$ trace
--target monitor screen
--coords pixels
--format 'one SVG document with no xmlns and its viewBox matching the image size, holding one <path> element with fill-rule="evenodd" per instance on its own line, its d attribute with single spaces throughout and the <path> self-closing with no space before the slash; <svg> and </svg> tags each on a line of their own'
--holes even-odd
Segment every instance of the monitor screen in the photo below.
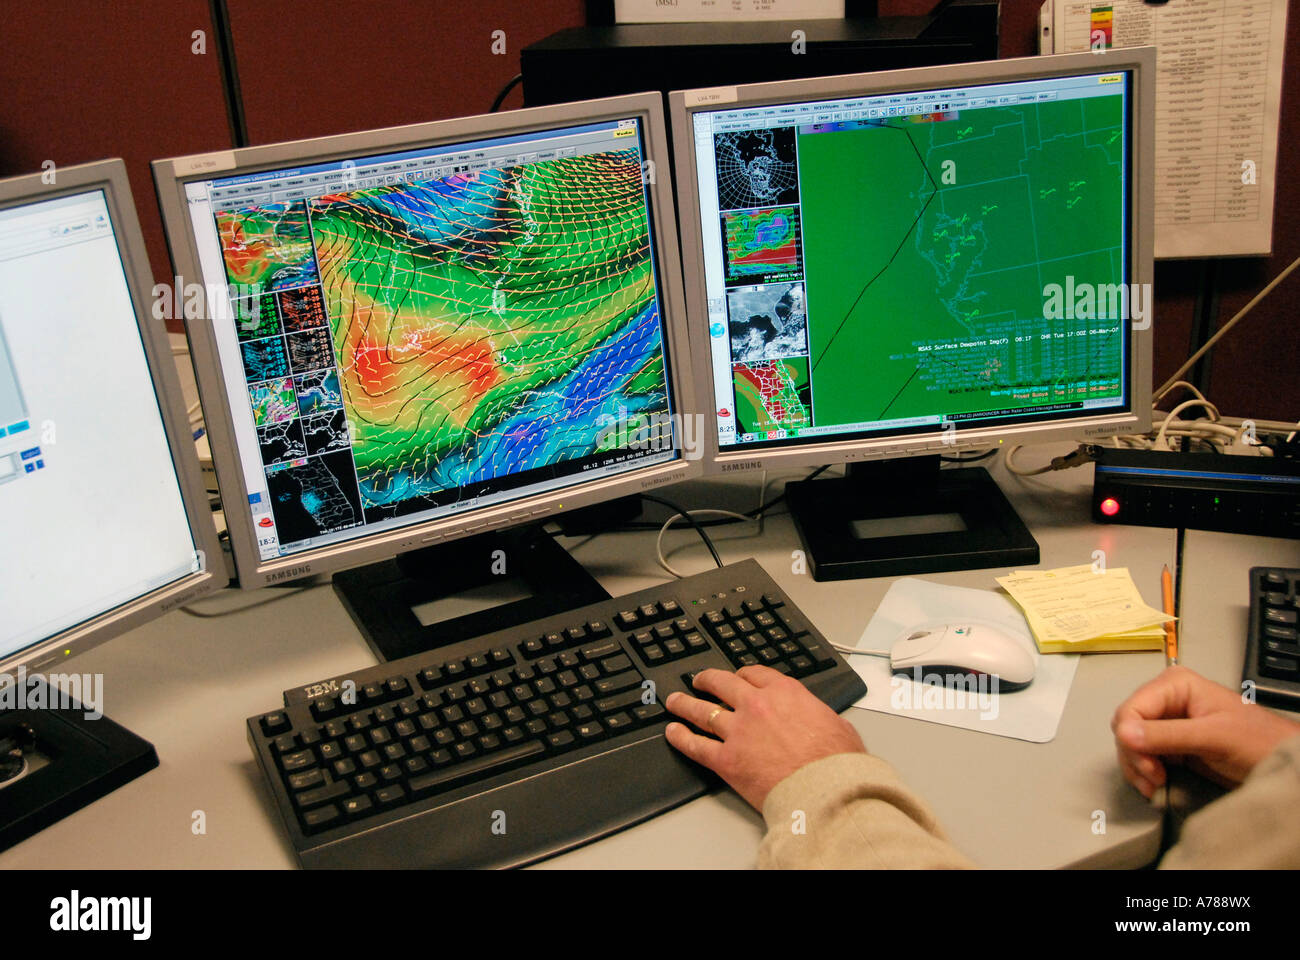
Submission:
<svg viewBox="0 0 1300 960">
<path fill-rule="evenodd" d="M 231 431 L 226 438 L 206 406 L 215 444 L 233 448 L 247 499 L 240 504 L 225 476 L 220 476 L 227 514 L 252 525 L 258 564 L 364 543 L 426 523 L 461 517 L 683 461 L 674 424 L 677 410 L 666 324 L 662 226 L 652 198 L 653 167 L 644 113 L 630 110 L 627 115 L 557 122 L 513 133 L 446 136 L 447 126 L 426 125 L 426 142 L 380 150 L 366 134 L 350 135 L 323 160 L 318 144 L 286 145 L 277 162 L 255 164 L 255 171 L 188 179 L 182 184 L 185 222 L 209 297 L 210 330 Z"/>
<path fill-rule="evenodd" d="M 737 102 L 697 108 L 679 117 L 689 123 L 691 201 L 697 219 L 684 234 L 684 257 L 696 260 L 700 282 L 687 290 L 695 324 L 707 323 L 712 413 L 719 453 L 754 454 L 825 442 L 847 443 L 921 435 L 942 439 L 981 430 L 1034 425 L 1134 411 L 1132 324 L 1150 323 L 1149 289 L 1140 288 L 1134 244 L 1134 72 L 1093 61 L 1089 73 L 1032 67 L 998 83 L 980 77 L 980 65 L 912 71 L 912 84 L 886 73 L 850 78 L 742 88 Z"/>
<path fill-rule="evenodd" d="M 4 546 L 0 554 L 0 661 L 167 587 L 190 580 L 204 568 L 201 540 L 193 533 L 120 249 L 137 231 L 122 236 L 103 186 L 57 197 L 0 206 L 0 523 Z"/>
</svg>

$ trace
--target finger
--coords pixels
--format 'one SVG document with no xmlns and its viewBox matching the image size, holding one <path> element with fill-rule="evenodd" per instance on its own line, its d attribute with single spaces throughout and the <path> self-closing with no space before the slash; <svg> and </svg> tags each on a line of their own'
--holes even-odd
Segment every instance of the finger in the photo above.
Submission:
<svg viewBox="0 0 1300 960">
<path fill-rule="evenodd" d="M 714 668 L 709 668 L 700 672 L 693 680 L 693 688 L 713 694 L 726 703 L 738 708 L 753 694 L 754 686 L 735 673 Z"/>
<path fill-rule="evenodd" d="M 1188 698 L 1186 685 L 1177 672 L 1167 669 L 1152 680 L 1141 686 L 1118 707 L 1112 720 L 1112 729 L 1118 733 L 1119 727 L 1127 720 L 1142 720 L 1186 716 Z"/>
<path fill-rule="evenodd" d="M 665 730 L 665 737 L 672 746 L 687 757 L 715 772 L 721 773 L 718 767 L 722 745 L 720 741 L 698 735 L 689 730 L 684 724 L 674 722 L 668 724 Z"/>
<path fill-rule="evenodd" d="M 1125 779 L 1146 798 L 1150 799 L 1157 787 L 1141 775 L 1132 764 L 1127 755 L 1122 749 L 1117 749 L 1118 760 L 1121 771 Z"/>
<path fill-rule="evenodd" d="M 736 675 L 756 687 L 763 688 L 785 679 L 785 675 L 769 667 L 762 665 L 753 665 L 740 668 Z"/>
<path fill-rule="evenodd" d="M 720 737 L 725 737 L 726 726 L 735 715 L 725 707 L 721 708 L 716 704 L 675 691 L 667 699 L 664 705 L 671 712 L 688 721 L 700 730 L 714 733 Z"/>
<path fill-rule="evenodd" d="M 1116 737 L 1122 744 L 1133 752 L 1154 756 L 1185 755 L 1198 755 L 1221 752 L 1224 748 L 1222 725 L 1213 716 L 1187 719 L 1125 720 L 1117 726 Z"/>
</svg>

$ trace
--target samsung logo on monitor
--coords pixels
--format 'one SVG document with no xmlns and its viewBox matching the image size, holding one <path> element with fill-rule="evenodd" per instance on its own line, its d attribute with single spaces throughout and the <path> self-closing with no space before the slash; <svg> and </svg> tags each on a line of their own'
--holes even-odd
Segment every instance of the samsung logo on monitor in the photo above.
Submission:
<svg viewBox="0 0 1300 960">
<path fill-rule="evenodd" d="M 266 574 L 264 582 L 269 583 L 292 579 L 296 579 L 310 573 L 311 569 L 310 565 L 304 565 L 302 566 L 288 568 L 284 570 Z"/>
<path fill-rule="evenodd" d="M 762 460 L 754 460 L 739 463 L 725 464 L 721 465 L 721 472 L 725 473 L 732 472 L 744 471 L 762 468 Z"/>
</svg>

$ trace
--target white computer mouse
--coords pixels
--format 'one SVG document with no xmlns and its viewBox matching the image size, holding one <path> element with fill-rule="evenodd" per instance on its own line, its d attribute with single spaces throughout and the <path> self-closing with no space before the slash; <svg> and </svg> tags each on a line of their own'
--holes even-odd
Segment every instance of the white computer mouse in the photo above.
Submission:
<svg viewBox="0 0 1300 960">
<path fill-rule="evenodd" d="M 977 622 L 959 622 L 910 631 L 893 644 L 890 654 L 892 672 L 912 674 L 918 666 L 922 671 L 946 676 L 956 674 L 986 674 L 998 678 L 999 691 L 1012 691 L 1028 685 L 1035 676 L 1035 660 L 1019 639 L 994 626 Z"/>
</svg>

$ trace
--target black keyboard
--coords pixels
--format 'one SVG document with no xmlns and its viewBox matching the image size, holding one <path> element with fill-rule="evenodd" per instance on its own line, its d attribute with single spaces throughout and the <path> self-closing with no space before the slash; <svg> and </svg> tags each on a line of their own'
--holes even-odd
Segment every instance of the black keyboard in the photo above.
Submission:
<svg viewBox="0 0 1300 960">
<path fill-rule="evenodd" d="M 1290 710 L 1300 710 L 1300 633 L 1297 628 L 1300 617 L 1300 569 L 1253 567 L 1250 572 L 1250 617 L 1243 680 L 1254 683 L 1257 701 Z"/>
<path fill-rule="evenodd" d="M 865 694 L 867 688 L 755 561 L 748 561 L 285 692 L 285 708 L 248 719 L 247 733 L 300 862 L 304 867 L 499 867 L 526 864 L 626 827 L 707 792 L 720 781 L 670 748 L 662 732 L 671 717 L 661 703 L 673 690 L 688 690 L 688 677 L 705 668 L 764 664 L 798 678 L 832 708 L 841 711 Z"/>
</svg>

